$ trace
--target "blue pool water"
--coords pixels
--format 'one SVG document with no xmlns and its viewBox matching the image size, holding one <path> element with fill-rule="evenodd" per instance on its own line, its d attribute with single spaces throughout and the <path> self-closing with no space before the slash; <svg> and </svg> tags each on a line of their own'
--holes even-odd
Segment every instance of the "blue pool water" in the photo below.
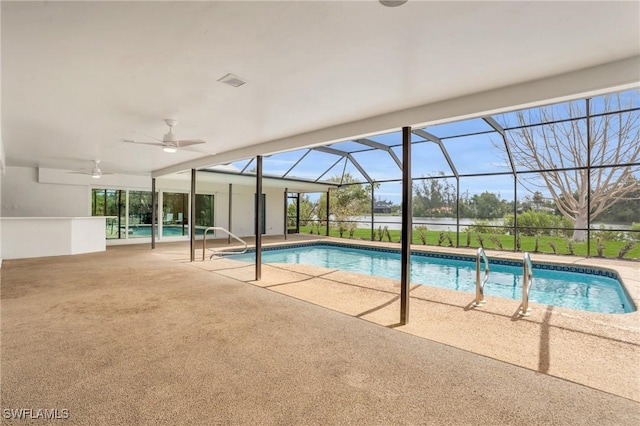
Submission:
<svg viewBox="0 0 640 426">
<path fill-rule="evenodd" d="M 612 273 L 595 269 L 579 268 L 559 265 L 558 269 L 534 262 L 533 284 L 530 290 L 530 301 L 543 304 L 604 313 L 623 313 L 635 311 L 635 307 L 626 295 L 621 284 Z M 378 249 L 374 250 L 323 244 L 276 249 L 263 248 L 262 263 L 295 263 L 312 265 L 399 280 L 401 272 L 400 253 L 396 251 Z M 431 253 L 418 255 L 414 252 L 411 258 L 411 283 L 428 285 L 463 291 L 475 294 L 475 258 Z M 521 280 L 522 276 L 521 262 L 500 260 L 495 263 L 490 260 L 490 274 L 484 290 L 485 295 L 521 300 L 522 294 Z M 255 252 L 232 256 L 234 260 L 255 262 Z"/>
<path fill-rule="evenodd" d="M 188 226 L 176 225 L 163 225 L 163 236 L 189 236 L 189 230 Z M 130 231 L 129 235 L 133 237 L 151 237 L 151 225 L 129 225 L 129 231 Z M 204 231 L 205 227 L 196 227 L 195 232 L 198 235 L 202 235 Z M 156 231 L 158 229 L 156 226 Z"/>
</svg>

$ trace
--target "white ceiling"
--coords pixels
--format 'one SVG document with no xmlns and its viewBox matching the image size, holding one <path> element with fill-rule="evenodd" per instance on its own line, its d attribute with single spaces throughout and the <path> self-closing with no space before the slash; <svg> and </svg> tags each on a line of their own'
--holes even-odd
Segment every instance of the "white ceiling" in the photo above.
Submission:
<svg viewBox="0 0 640 426">
<path fill-rule="evenodd" d="M 1 2 L 2 70 L 2 135 L 7 165 L 25 165 L 64 169 L 91 167 L 91 159 L 100 159 L 103 170 L 146 175 L 217 152 L 218 156 L 201 160 L 200 164 L 232 159 L 240 153 L 263 154 L 271 141 L 286 140 L 277 147 L 293 148 L 309 141 L 296 135 L 315 133 L 317 138 L 349 138 L 348 123 L 563 74 L 631 58 L 637 66 L 640 53 L 640 2 L 587 1 L 533 2 L 443 2 L 410 0 L 403 6 L 390 9 L 374 1 L 97 2 Z M 207 140 L 207 144 L 198 146 L 203 152 L 164 153 L 160 148 L 120 143 L 121 138 L 145 139 L 144 134 L 160 138 L 168 130 L 162 119 L 175 118 L 180 121 L 174 132 L 182 138 Z M 249 81 L 243 86 L 234 89 L 216 81 L 229 72 Z M 603 75 L 594 90 L 620 83 Z M 635 82 L 640 82 L 640 71 L 636 67 Z"/>
</svg>

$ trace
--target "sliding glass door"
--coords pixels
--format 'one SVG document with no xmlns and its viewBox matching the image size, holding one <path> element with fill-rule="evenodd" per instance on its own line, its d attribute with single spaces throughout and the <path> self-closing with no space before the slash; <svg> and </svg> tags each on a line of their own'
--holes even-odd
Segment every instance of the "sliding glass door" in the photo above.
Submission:
<svg viewBox="0 0 640 426">
<path fill-rule="evenodd" d="M 128 238 L 137 238 L 150 237 L 151 235 L 152 219 L 152 193 L 149 191 L 129 191 L 129 207 Z M 157 237 L 157 223 L 154 228 Z"/>
<path fill-rule="evenodd" d="M 214 195 L 206 194 L 196 194 L 196 212 L 195 216 L 196 234 L 202 234 L 207 227 L 215 226 L 214 217 Z"/>
<path fill-rule="evenodd" d="M 93 189 L 92 194 L 92 216 L 103 216 L 107 217 L 106 222 L 106 239 L 115 239 L 124 238 L 126 226 L 125 220 L 126 216 L 126 191 L 113 189 Z"/>
<path fill-rule="evenodd" d="M 152 226 L 152 193 L 148 191 L 143 191 L 112 189 L 92 189 L 91 216 L 106 216 L 106 231 L 107 239 L 115 239 L 150 238 L 153 227 L 157 237 L 159 224 L 162 220 L 162 237 L 189 237 L 189 193 L 165 192 L 159 193 L 162 205 L 161 211 L 157 216 L 156 225 Z M 215 207 L 213 194 L 197 194 L 195 216 L 196 234 L 202 235 L 206 228 L 215 225 L 214 219 Z"/>
<path fill-rule="evenodd" d="M 187 193 L 179 193 L 163 192 L 162 217 L 163 222 L 162 231 L 162 237 L 183 236 L 188 236 L 188 207 L 189 197 Z"/>
</svg>

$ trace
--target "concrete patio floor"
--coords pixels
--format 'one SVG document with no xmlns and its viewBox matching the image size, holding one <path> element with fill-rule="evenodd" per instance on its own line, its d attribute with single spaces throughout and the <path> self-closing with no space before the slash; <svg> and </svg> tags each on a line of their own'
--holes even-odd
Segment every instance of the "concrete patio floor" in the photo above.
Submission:
<svg viewBox="0 0 640 426">
<path fill-rule="evenodd" d="M 25 424 L 24 420 L 6 419 L 5 409 L 67 409 L 70 415 L 64 424 L 584 424 L 612 425 L 640 423 L 640 327 L 637 314 L 600 315 L 534 305 L 531 317 L 517 319 L 517 302 L 488 297 L 488 304 L 478 309 L 469 308 L 474 295 L 419 285 L 411 290 L 411 322 L 398 327 L 397 282 L 299 265 L 262 265 L 262 280 L 254 282 L 254 267 L 228 259 L 189 263 L 188 243 L 167 243 L 152 251 L 146 246 L 115 246 L 103 253 L 5 261 L 1 270 L 1 387 L 3 424 Z M 625 284 L 636 286 L 638 264 L 623 262 Z"/>
<path fill-rule="evenodd" d="M 531 303 L 532 313 L 527 317 L 518 316 L 520 302 L 486 295 L 487 304 L 477 308 L 473 307 L 474 295 L 440 288 L 418 285 L 411 285 L 410 323 L 404 326 L 399 325 L 399 281 L 303 265 L 275 264 L 263 266 L 262 280 L 255 281 L 255 265 L 233 261 L 232 257 L 193 265 L 291 296 L 387 327 L 470 351 L 635 400 L 640 402 L 640 312 L 614 315 L 589 312 Z M 636 306 L 640 306 L 640 264 L 628 261 L 534 254 L 535 261 L 597 267 L 617 271 Z M 413 246 L 412 250 L 419 250 L 463 254 L 475 256 L 475 249 Z M 319 238 L 344 244 L 383 246 L 399 249 L 399 244 L 328 238 Z M 493 258 L 522 259 L 520 254 L 488 250 L 487 255 Z M 318 240 L 313 237 L 300 235 L 288 242 Z M 272 239 L 270 244 L 286 244 L 286 242 Z"/>
</svg>

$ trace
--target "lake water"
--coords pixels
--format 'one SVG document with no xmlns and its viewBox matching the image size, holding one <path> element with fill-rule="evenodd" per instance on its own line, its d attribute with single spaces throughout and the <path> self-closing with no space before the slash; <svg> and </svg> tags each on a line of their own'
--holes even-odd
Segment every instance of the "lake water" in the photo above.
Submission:
<svg viewBox="0 0 640 426">
<path fill-rule="evenodd" d="M 413 217 L 413 223 L 415 227 L 423 223 L 429 230 L 448 231 L 456 231 L 456 218 L 429 217 Z M 401 216 L 374 215 L 374 228 L 387 226 L 389 230 L 400 230 L 402 220 Z M 357 223 L 358 228 L 365 228 L 370 229 L 371 225 L 371 216 L 358 216 L 351 219 L 362 222 Z M 465 218 L 460 218 L 460 231 L 465 230 L 467 226 L 472 225 L 477 219 Z M 491 225 L 501 226 L 503 222 L 502 218 L 488 222 Z"/>
<path fill-rule="evenodd" d="M 414 217 L 413 220 L 414 227 L 423 224 L 430 230 L 436 231 L 456 231 L 456 218 L 428 217 Z M 374 215 L 374 228 L 387 226 L 389 230 L 400 230 L 402 220 L 401 216 Z M 352 218 L 352 220 L 359 221 L 358 228 L 371 229 L 371 215 L 367 216 L 357 216 Z M 467 227 L 478 220 L 470 218 L 460 218 L 460 232 L 464 231 Z M 626 230 L 630 229 L 630 225 L 620 224 L 604 224 L 606 228 L 613 229 L 621 229 Z M 488 222 L 490 225 L 503 226 L 503 219 L 495 219 Z M 593 222 L 590 228 L 598 230 L 600 222 Z"/>
</svg>

